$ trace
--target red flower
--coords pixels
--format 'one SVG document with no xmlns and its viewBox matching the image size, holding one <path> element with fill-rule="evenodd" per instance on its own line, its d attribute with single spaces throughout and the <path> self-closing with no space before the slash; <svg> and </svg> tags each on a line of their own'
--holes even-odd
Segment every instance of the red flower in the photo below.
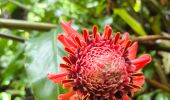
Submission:
<svg viewBox="0 0 170 100">
<path fill-rule="evenodd" d="M 84 29 L 83 32 L 83 36 L 81 35 L 71 27 L 71 22 L 62 21 L 61 24 L 66 34 L 64 35 L 59 35 L 58 40 L 65 46 L 65 50 L 70 54 L 66 57 L 62 57 L 66 64 L 60 64 L 62 71 L 56 74 L 49 74 L 48 77 L 49 79 L 54 81 L 57 84 L 63 84 L 63 88 L 70 88 L 69 92 L 65 94 L 61 94 L 58 98 L 60 100 L 66 100 L 70 97 L 70 100 L 114 100 L 120 99 L 127 100 L 131 98 L 128 96 L 133 96 L 134 92 L 139 91 L 144 83 L 144 77 L 142 73 L 137 71 L 142 68 L 152 60 L 149 54 L 146 54 L 136 59 L 135 58 L 137 52 L 138 44 L 139 43 L 135 42 L 131 45 L 131 40 L 129 40 L 129 34 L 126 32 L 120 40 L 120 34 L 118 31 L 115 36 L 112 36 L 112 28 L 106 24 L 102 37 L 98 32 L 96 26 L 93 26 L 92 36 L 91 34 L 90 36 L 88 30 Z"/>
</svg>

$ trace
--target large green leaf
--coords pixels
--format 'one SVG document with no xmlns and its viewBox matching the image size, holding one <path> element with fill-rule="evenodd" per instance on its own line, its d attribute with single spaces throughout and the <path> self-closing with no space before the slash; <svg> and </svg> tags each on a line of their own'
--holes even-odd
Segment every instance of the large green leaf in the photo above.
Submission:
<svg viewBox="0 0 170 100">
<path fill-rule="evenodd" d="M 59 93 L 57 85 L 47 79 L 47 77 L 48 73 L 52 73 L 55 72 L 55 73 L 59 70 L 57 66 L 58 66 L 58 63 L 57 63 L 60 59 L 60 58 L 57 53 L 56 38 L 56 32 L 52 31 L 51 32 L 44 34 L 43 34 L 39 37 L 33 39 L 27 42 L 26 53 L 26 58 L 27 56 L 26 63 L 26 69 L 32 88 L 34 94 L 36 99 L 39 100 L 56 100 L 57 96 Z"/>
<path fill-rule="evenodd" d="M 145 31 L 139 22 L 137 21 L 131 16 L 129 14 L 125 9 L 114 9 L 114 13 L 120 16 L 132 29 L 140 35 L 146 35 L 146 32 Z"/>
</svg>

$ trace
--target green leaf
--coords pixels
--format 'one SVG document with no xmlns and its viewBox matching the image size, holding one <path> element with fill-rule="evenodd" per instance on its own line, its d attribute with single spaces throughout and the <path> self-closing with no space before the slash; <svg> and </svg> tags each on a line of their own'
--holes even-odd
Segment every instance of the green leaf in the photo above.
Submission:
<svg viewBox="0 0 170 100">
<path fill-rule="evenodd" d="M 155 94 L 160 92 L 160 90 L 155 90 L 155 91 L 144 94 L 143 94 L 139 96 L 138 96 L 136 100 L 152 100 L 152 96 L 155 95 Z"/>
<path fill-rule="evenodd" d="M 0 56 L 3 55 L 4 51 L 4 49 L 7 45 L 7 41 L 5 41 L 5 40 L 0 38 L 0 45 L 1 43 L 0 48 L 0 52 L 1 52 Z"/>
<path fill-rule="evenodd" d="M 59 93 L 57 85 L 55 84 L 51 81 L 47 79 L 48 73 L 54 73 L 58 72 L 58 63 L 56 62 L 60 61 L 61 57 L 57 55 L 56 37 L 56 32 L 52 31 L 50 32 L 45 34 L 45 33 L 39 37 L 33 39 L 27 42 L 26 53 L 26 58 L 27 56 L 26 63 L 26 70 L 31 83 L 32 89 L 36 99 L 39 100 L 56 100 Z"/>
<path fill-rule="evenodd" d="M 146 32 L 145 31 L 139 22 L 137 21 L 131 16 L 129 14 L 125 9 L 114 9 L 114 13 L 120 16 L 133 30 L 138 33 L 138 34 L 144 36 L 142 35 L 146 35 Z"/>
<path fill-rule="evenodd" d="M 162 93 L 158 93 L 156 97 L 156 100 L 166 100 L 167 99 L 168 100 L 168 98 L 166 98 L 166 96 Z"/>
<path fill-rule="evenodd" d="M 1 92 L 0 95 L 0 100 L 11 100 L 11 95 L 9 93 L 5 92 Z"/>
<path fill-rule="evenodd" d="M 19 47 L 17 52 L 15 52 L 15 57 L 12 59 L 8 65 L 8 67 L 2 72 L 1 79 L 0 79 L 2 82 L 7 80 L 11 77 L 15 75 L 17 72 L 18 74 L 18 71 L 24 68 L 24 64 L 23 53 L 25 49 L 25 47 L 23 44 L 20 48 Z"/>
</svg>

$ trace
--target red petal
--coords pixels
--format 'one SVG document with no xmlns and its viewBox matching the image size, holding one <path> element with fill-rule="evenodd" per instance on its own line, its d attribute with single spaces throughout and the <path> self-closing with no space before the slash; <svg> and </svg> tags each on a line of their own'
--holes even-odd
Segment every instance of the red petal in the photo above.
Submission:
<svg viewBox="0 0 170 100">
<path fill-rule="evenodd" d="M 83 29 L 83 34 L 85 42 L 88 42 L 89 33 L 87 29 Z"/>
<path fill-rule="evenodd" d="M 73 91 L 69 91 L 68 93 L 62 94 L 58 96 L 58 100 L 68 100 L 68 98 L 69 98 L 75 94 L 77 92 Z"/>
<path fill-rule="evenodd" d="M 103 35 L 103 38 L 106 39 L 107 39 L 108 35 L 108 33 L 110 26 L 108 25 L 106 25 L 105 28 Z"/>
<path fill-rule="evenodd" d="M 59 34 L 58 39 L 64 46 L 68 48 L 73 47 L 75 50 L 77 47 L 77 46 L 73 41 L 69 39 L 65 36 L 64 35 L 60 35 Z"/>
<path fill-rule="evenodd" d="M 127 95 L 123 95 L 123 100 L 131 100 L 131 98 Z"/>
<path fill-rule="evenodd" d="M 67 68 L 65 69 L 71 68 L 71 67 L 65 64 L 60 64 L 61 69 L 62 68 Z"/>
<path fill-rule="evenodd" d="M 68 22 L 64 21 L 59 22 L 61 23 L 61 25 L 68 37 L 72 37 L 70 38 L 74 39 L 76 35 L 78 37 L 81 39 L 82 39 L 82 36 L 76 31 L 71 27 L 71 22 L 73 21 Z"/>
<path fill-rule="evenodd" d="M 108 36 L 107 39 L 110 39 L 112 32 L 112 28 L 109 28 L 108 32 Z"/>
<path fill-rule="evenodd" d="M 95 37 L 95 41 L 98 42 L 100 39 L 100 34 L 98 32 Z"/>
<path fill-rule="evenodd" d="M 124 52 L 125 51 L 129 48 L 129 47 L 132 41 L 130 40 L 128 40 L 125 46 Z"/>
<path fill-rule="evenodd" d="M 62 80 L 65 80 L 66 78 L 66 76 L 58 78 L 55 79 L 52 79 L 53 82 L 57 84 L 62 84 Z"/>
<path fill-rule="evenodd" d="M 80 40 L 76 35 L 75 39 L 76 43 L 80 46 L 81 46 L 81 44 Z"/>
<path fill-rule="evenodd" d="M 55 74 L 50 74 L 49 73 L 48 78 L 52 80 L 53 79 L 55 79 L 61 77 L 66 76 L 70 73 L 68 72 L 63 72 Z"/>
<path fill-rule="evenodd" d="M 70 55 L 69 57 L 69 61 L 70 60 L 72 64 L 76 64 L 77 59 L 75 55 Z"/>
<path fill-rule="evenodd" d="M 93 37 L 95 38 L 98 30 L 96 25 L 94 25 L 93 28 Z"/>
<path fill-rule="evenodd" d="M 67 51 L 69 53 L 74 55 L 75 54 L 74 51 L 66 47 L 65 49 L 64 47 L 65 51 Z"/>
<path fill-rule="evenodd" d="M 137 59 L 132 60 L 131 62 L 136 66 L 136 71 L 142 68 L 147 64 L 150 62 L 151 62 L 151 56 L 148 54 L 144 54 L 144 55 L 140 57 Z"/>
<path fill-rule="evenodd" d="M 128 35 L 130 34 L 126 32 L 122 37 L 121 42 L 119 43 L 123 44 L 121 43 L 126 43 L 126 42 L 128 39 L 130 35 Z"/>
<path fill-rule="evenodd" d="M 72 79 L 64 79 L 66 80 L 62 80 L 62 84 L 69 83 L 70 82 L 74 82 L 74 80 Z"/>
<path fill-rule="evenodd" d="M 137 86 L 142 87 L 142 86 L 144 83 L 144 76 L 143 75 L 141 76 L 133 76 L 132 79 L 132 84 Z M 134 88 L 134 91 L 138 91 L 139 89 L 138 88 Z"/>
<path fill-rule="evenodd" d="M 136 72 L 138 73 L 134 73 L 130 76 L 132 77 L 141 76 L 143 76 L 143 73 L 141 72 Z"/>
<path fill-rule="evenodd" d="M 64 35 L 60 35 L 59 34 L 58 39 L 65 47 L 69 47 L 69 43 L 65 40 L 65 36 Z"/>
<path fill-rule="evenodd" d="M 142 86 L 144 83 L 144 76 L 143 75 L 141 76 L 132 77 L 132 83 L 137 86 L 142 87 Z"/>
<path fill-rule="evenodd" d="M 138 42 L 134 42 L 131 47 L 128 48 L 128 55 L 129 53 L 128 57 L 131 61 L 133 59 L 136 57 L 138 46 Z"/>
<path fill-rule="evenodd" d="M 117 32 L 115 36 L 114 37 L 114 44 L 116 44 L 116 43 L 120 37 L 120 32 Z"/>
<path fill-rule="evenodd" d="M 86 47 L 87 45 L 87 44 L 84 40 L 80 40 L 80 41 L 82 45 L 82 46 Z"/>
<path fill-rule="evenodd" d="M 138 64 L 134 65 L 136 66 L 136 72 L 138 67 L 138 70 L 144 67 L 146 64 L 145 63 L 143 64 Z M 148 61 L 148 63 L 149 63 L 149 62 Z"/>
<path fill-rule="evenodd" d="M 64 61 L 70 65 L 72 64 L 70 60 L 69 61 L 69 57 L 68 59 L 65 55 L 63 58 Z"/>
<path fill-rule="evenodd" d="M 74 83 L 65 83 L 64 85 L 63 83 L 63 88 L 69 88 L 74 86 Z"/>
<path fill-rule="evenodd" d="M 78 96 L 79 95 L 75 94 L 69 98 L 71 99 L 69 100 L 78 100 Z"/>
</svg>

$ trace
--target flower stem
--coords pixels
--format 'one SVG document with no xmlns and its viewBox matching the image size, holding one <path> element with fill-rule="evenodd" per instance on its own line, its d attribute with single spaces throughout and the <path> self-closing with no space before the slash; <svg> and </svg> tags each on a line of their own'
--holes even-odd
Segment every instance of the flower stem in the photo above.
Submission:
<svg viewBox="0 0 170 100">
<path fill-rule="evenodd" d="M 170 87 L 164 84 L 162 84 L 154 80 L 153 80 L 146 78 L 145 77 L 146 82 L 157 88 L 158 88 L 170 93 Z"/>
</svg>

